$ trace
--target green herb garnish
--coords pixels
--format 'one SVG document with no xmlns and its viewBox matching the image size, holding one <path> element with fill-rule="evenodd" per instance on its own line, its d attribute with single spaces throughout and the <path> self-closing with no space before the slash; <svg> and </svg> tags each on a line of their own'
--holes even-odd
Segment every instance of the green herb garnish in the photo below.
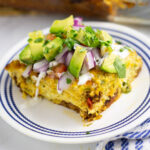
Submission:
<svg viewBox="0 0 150 150">
<path fill-rule="evenodd" d="M 107 41 L 99 40 L 101 46 L 104 46 L 109 47 L 111 43 L 111 41 Z"/>
<path fill-rule="evenodd" d="M 45 52 L 45 54 L 49 53 L 50 48 L 46 47 L 45 48 L 44 54 Z"/>
<path fill-rule="evenodd" d="M 46 40 L 43 45 L 43 47 L 47 45 L 50 41 L 51 40 Z"/>
<path fill-rule="evenodd" d="M 126 49 L 130 51 L 131 51 L 131 48 L 127 46 L 125 46 L 124 49 Z"/>
<path fill-rule="evenodd" d="M 71 38 L 68 38 L 64 40 L 64 44 L 70 49 L 68 50 L 72 50 L 74 46 L 75 43 L 79 43 L 77 41 Z"/>
<path fill-rule="evenodd" d="M 119 78 L 125 78 L 126 76 L 126 67 L 124 63 L 122 63 L 121 59 L 118 57 L 117 56 L 113 64 L 118 74 Z"/>
<path fill-rule="evenodd" d="M 86 134 L 90 134 L 89 130 L 88 132 L 87 130 Z"/>
<path fill-rule="evenodd" d="M 38 38 L 34 40 L 35 43 L 39 43 L 43 41 L 43 38 Z"/>
<path fill-rule="evenodd" d="M 91 26 L 86 26 L 85 29 L 86 32 L 93 33 L 95 34 L 95 32 L 92 28 Z"/>
<path fill-rule="evenodd" d="M 57 32 L 59 33 L 55 33 L 56 37 L 58 37 L 63 38 L 64 36 L 63 32 Z"/>
<path fill-rule="evenodd" d="M 122 48 L 118 51 L 122 52 L 126 49 L 124 48 Z"/>
<path fill-rule="evenodd" d="M 127 46 L 125 46 L 119 50 L 121 51 L 119 52 L 124 52 L 122 51 L 127 50 L 131 51 L 131 48 Z"/>
<path fill-rule="evenodd" d="M 30 38 L 29 37 L 28 42 L 31 42 L 33 40 Z"/>
<path fill-rule="evenodd" d="M 122 42 L 118 41 L 115 42 L 118 44 L 122 44 Z"/>
<path fill-rule="evenodd" d="M 67 84 L 69 84 L 73 81 L 69 78 L 67 78 L 66 81 Z"/>
</svg>

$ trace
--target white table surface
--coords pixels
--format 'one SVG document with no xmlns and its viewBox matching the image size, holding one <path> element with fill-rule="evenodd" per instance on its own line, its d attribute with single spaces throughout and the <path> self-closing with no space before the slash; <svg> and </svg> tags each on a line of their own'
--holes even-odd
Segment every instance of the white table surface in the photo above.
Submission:
<svg viewBox="0 0 150 150">
<path fill-rule="evenodd" d="M 60 18 L 64 18 L 64 16 L 56 15 L 43 15 L 39 16 L 18 16 L 4 17 L 0 16 L 0 57 L 1 59 L 6 52 L 16 43 L 23 38 L 27 36 L 28 32 L 35 30 L 42 29 L 46 27 L 50 26 L 53 20 Z M 15 130 L 1 119 L 0 120 L 0 150 L 94 150 L 96 145 L 96 143 L 88 144 L 69 145 L 57 144 L 50 143 L 37 140 L 24 135 Z M 129 26 L 141 32 L 146 35 L 150 38 L 150 26 L 145 27 L 132 25 Z"/>
</svg>

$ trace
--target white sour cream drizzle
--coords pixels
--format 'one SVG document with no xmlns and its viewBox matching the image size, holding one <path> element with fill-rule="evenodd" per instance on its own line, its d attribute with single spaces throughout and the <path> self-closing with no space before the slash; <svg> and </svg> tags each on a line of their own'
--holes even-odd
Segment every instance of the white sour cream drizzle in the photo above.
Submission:
<svg viewBox="0 0 150 150">
<path fill-rule="evenodd" d="M 89 73 L 86 73 L 80 76 L 79 77 L 78 85 L 82 85 L 85 84 L 85 83 L 93 78 L 93 74 L 92 74 L 88 72 Z"/>
<path fill-rule="evenodd" d="M 38 89 L 41 79 L 45 77 L 46 73 L 47 72 L 40 72 L 40 73 L 36 79 L 36 90 L 35 94 L 34 99 L 37 99 L 39 93 L 39 89 Z"/>
<path fill-rule="evenodd" d="M 124 48 L 126 47 L 124 45 L 120 45 L 113 43 L 111 46 L 111 47 L 113 50 L 113 52 L 112 53 L 119 56 L 123 59 L 127 57 L 129 54 L 129 50 Z M 123 48 L 124 50 L 122 52 L 119 50 Z"/>
</svg>

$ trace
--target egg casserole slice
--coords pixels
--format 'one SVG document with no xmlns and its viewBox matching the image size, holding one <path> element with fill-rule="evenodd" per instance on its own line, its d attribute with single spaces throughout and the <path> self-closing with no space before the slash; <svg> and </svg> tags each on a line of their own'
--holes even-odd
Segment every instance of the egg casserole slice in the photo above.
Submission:
<svg viewBox="0 0 150 150">
<path fill-rule="evenodd" d="M 78 79 L 75 79 L 69 87 L 69 88 L 65 90 L 60 94 L 57 89 L 58 78 L 53 76 L 49 73 L 46 74 L 44 78 L 41 79 L 38 88 L 38 96 L 49 100 L 56 104 L 62 105 L 71 109 L 79 113 L 83 120 L 87 120 L 90 121 L 99 119 L 101 117 L 101 113 L 105 110 L 115 101 L 120 97 L 121 93 L 128 93 L 131 89 L 131 83 L 138 75 L 142 67 L 142 61 L 141 57 L 137 55 L 136 51 L 130 51 L 129 55 L 124 59 L 126 67 L 126 78 L 119 78 L 117 74 L 113 73 L 108 73 L 99 69 L 98 67 L 94 68 L 89 71 L 93 76 L 91 80 L 87 81 L 84 85 L 78 85 Z M 32 70 L 27 78 L 24 78 L 22 75 L 25 69 L 26 69 L 26 65 L 22 63 L 18 60 L 14 60 L 9 64 L 5 67 L 9 74 L 12 79 L 24 94 L 34 97 L 37 89 L 36 84 L 36 78 L 40 74 Z"/>
</svg>

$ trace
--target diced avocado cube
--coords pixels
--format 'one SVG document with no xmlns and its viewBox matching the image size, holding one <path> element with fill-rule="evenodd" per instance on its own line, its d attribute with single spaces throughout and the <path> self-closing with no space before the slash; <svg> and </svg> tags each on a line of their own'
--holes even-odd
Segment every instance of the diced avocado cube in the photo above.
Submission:
<svg viewBox="0 0 150 150">
<path fill-rule="evenodd" d="M 37 40 L 35 39 L 42 38 L 43 40 L 44 36 L 41 30 L 37 30 L 37 31 L 30 32 L 29 34 L 29 38 L 33 40 L 31 41 Z"/>
<path fill-rule="evenodd" d="M 100 68 L 102 70 L 109 73 L 117 73 L 117 72 L 113 64 L 117 56 L 112 53 L 108 55 L 104 60 Z"/>
<path fill-rule="evenodd" d="M 93 29 L 93 32 L 88 32 L 86 29 L 87 27 L 85 29 L 85 30 L 81 29 L 79 30 L 76 37 L 75 38 L 76 40 L 85 45 L 91 47 L 98 47 L 99 46 L 99 42 L 98 38 L 97 38 L 95 33 Z"/>
<path fill-rule="evenodd" d="M 111 41 L 112 43 L 112 37 L 105 31 L 101 30 L 97 30 L 96 35 L 99 40 L 107 41 Z"/>
<path fill-rule="evenodd" d="M 78 78 L 83 64 L 85 57 L 87 52 L 86 49 L 80 46 L 77 46 L 75 51 L 71 59 L 68 69 L 71 74 L 75 77 Z"/>
<path fill-rule="evenodd" d="M 53 60 L 56 56 L 58 54 L 62 51 L 63 47 L 63 42 L 61 38 L 58 37 L 48 43 L 44 48 L 43 53 L 45 58 L 49 61 Z"/>
<path fill-rule="evenodd" d="M 78 31 L 73 29 L 71 26 L 69 28 L 68 26 L 67 33 L 66 34 L 67 38 L 73 38 L 74 39 L 77 35 Z"/>
<path fill-rule="evenodd" d="M 114 50 L 109 46 L 108 47 L 106 46 L 101 46 L 100 53 L 102 57 L 107 53 L 111 54 L 110 53 Z"/>
<path fill-rule="evenodd" d="M 83 29 L 82 31 L 81 28 L 78 32 L 76 37 L 75 38 L 76 40 L 83 44 L 84 42 L 85 33 Z"/>
<path fill-rule="evenodd" d="M 28 64 L 32 64 L 34 62 L 32 58 L 31 52 L 28 44 L 21 52 L 19 55 L 19 58 L 23 63 Z"/>
<path fill-rule="evenodd" d="M 72 15 L 67 18 L 63 20 L 55 20 L 52 25 L 50 29 L 51 34 L 52 33 L 65 32 L 69 26 L 73 26 L 74 22 L 74 19 Z"/>
<path fill-rule="evenodd" d="M 29 34 L 29 38 L 28 42 L 29 40 L 29 45 L 31 50 L 31 54 L 33 58 L 33 60 L 37 61 L 38 60 L 42 59 L 44 57 L 43 54 L 43 48 L 44 40 L 44 36 L 42 32 L 43 31 L 33 31 L 35 32 L 30 32 Z"/>
</svg>

